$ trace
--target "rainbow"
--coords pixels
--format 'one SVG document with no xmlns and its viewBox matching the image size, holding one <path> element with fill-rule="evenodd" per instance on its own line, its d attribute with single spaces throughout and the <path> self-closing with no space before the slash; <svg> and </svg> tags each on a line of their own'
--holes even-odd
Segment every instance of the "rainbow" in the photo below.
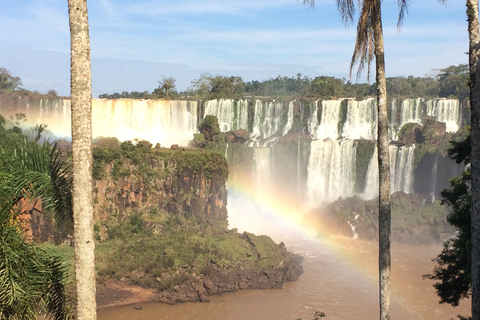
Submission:
<svg viewBox="0 0 480 320">
<path fill-rule="evenodd" d="M 302 207 L 297 200 L 287 194 L 272 189 L 261 191 L 254 187 L 249 179 L 235 177 L 235 181 L 228 184 L 229 196 L 228 210 L 230 227 L 259 234 L 266 234 L 270 236 L 276 241 L 281 241 L 287 232 L 312 239 L 318 246 L 322 246 L 335 254 L 331 256 L 357 276 L 361 282 L 367 284 L 369 292 L 378 292 L 379 285 L 378 256 L 378 243 L 373 241 L 359 240 L 336 235 L 331 227 L 317 220 L 306 219 L 310 209 Z M 441 250 L 440 246 L 436 247 L 418 247 L 419 252 L 425 252 L 425 258 L 420 260 L 418 252 L 410 257 L 405 257 L 404 251 L 409 252 L 412 248 L 408 246 L 394 243 L 392 247 L 392 313 L 398 313 L 402 314 L 407 312 L 420 315 L 418 319 L 445 319 L 461 314 L 466 317 L 470 312 L 467 300 L 460 308 L 454 308 L 448 305 L 440 305 L 431 281 L 423 280 L 421 275 L 431 272 L 434 265 L 431 261 Z M 417 269 L 419 263 L 424 267 L 420 270 L 415 269 L 417 273 L 412 277 L 413 263 Z"/>
</svg>

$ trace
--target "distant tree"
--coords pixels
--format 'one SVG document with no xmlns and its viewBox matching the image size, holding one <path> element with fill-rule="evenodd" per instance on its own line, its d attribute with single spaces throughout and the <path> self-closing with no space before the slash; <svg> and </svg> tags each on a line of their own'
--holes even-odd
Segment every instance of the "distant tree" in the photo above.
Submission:
<svg viewBox="0 0 480 320">
<path fill-rule="evenodd" d="M 34 142 L 38 142 L 41 138 L 42 133 L 46 131 L 47 125 L 45 124 L 38 124 L 31 128 L 31 130 L 34 136 Z"/>
<path fill-rule="evenodd" d="M 197 95 L 201 98 L 206 98 L 210 92 L 211 88 L 211 81 L 212 77 L 211 74 L 207 73 L 202 73 L 204 74 L 201 74 L 199 79 L 196 79 L 192 81 L 192 85 L 191 89 L 195 95 Z"/>
<path fill-rule="evenodd" d="M 19 127 L 21 124 L 22 123 L 27 121 L 27 118 L 25 114 L 23 113 L 17 113 L 13 116 L 10 116 L 10 121 L 15 125 L 13 126 Z"/>
<path fill-rule="evenodd" d="M 165 97 L 165 98 L 169 99 L 171 94 L 174 92 L 176 86 L 175 85 L 176 80 L 172 77 L 163 77 L 162 80 L 158 81 L 159 85 L 159 87 L 153 91 L 153 94 L 155 94 L 161 97 Z"/>
<path fill-rule="evenodd" d="M 232 76 L 228 77 L 218 75 L 210 79 L 210 96 L 213 98 L 231 98 L 235 97 L 239 95 L 243 92 L 243 87 L 244 83 L 241 77 Z"/>
<path fill-rule="evenodd" d="M 457 66 L 450 66 L 444 69 L 441 69 L 439 74 L 437 75 L 437 79 L 439 86 L 439 95 L 442 97 L 456 96 L 458 99 L 463 100 L 469 97 L 470 92 L 469 85 L 469 68 L 467 64 L 461 64 Z"/>
<path fill-rule="evenodd" d="M 333 98 L 344 97 L 345 91 L 344 92 L 345 80 L 343 79 L 339 79 L 334 77 L 324 76 L 320 76 L 311 81 L 310 86 L 310 93 L 317 97 L 329 98 Z"/>
<path fill-rule="evenodd" d="M 52 89 L 53 90 L 49 90 L 47 94 L 50 96 L 55 97 L 59 96 L 58 95 L 56 91 Z"/>
<path fill-rule="evenodd" d="M 11 72 L 5 68 L 0 68 L 0 89 L 13 90 L 17 88 L 22 85 L 20 77 L 16 77 L 12 76 Z"/>
</svg>

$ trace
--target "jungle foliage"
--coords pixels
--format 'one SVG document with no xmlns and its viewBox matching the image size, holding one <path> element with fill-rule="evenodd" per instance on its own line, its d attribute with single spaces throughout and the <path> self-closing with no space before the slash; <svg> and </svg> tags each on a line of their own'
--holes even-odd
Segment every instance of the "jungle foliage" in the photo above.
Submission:
<svg viewBox="0 0 480 320">
<path fill-rule="evenodd" d="M 60 258 L 51 256 L 34 244 L 27 243 L 22 232 L 22 221 L 19 201 L 24 198 L 31 202 L 41 201 L 44 209 L 53 208 L 56 214 L 56 222 L 65 223 L 72 220 L 71 203 L 71 178 L 69 168 L 55 144 L 45 141 L 41 144 L 29 140 L 18 125 L 25 116 L 18 113 L 9 125 L 4 117 L 0 115 L 0 178 L 2 182 L 0 188 L 0 319 L 37 319 L 42 313 L 57 319 L 65 319 L 69 316 L 65 288 L 68 274 L 64 265 Z"/>
<path fill-rule="evenodd" d="M 312 79 L 299 73 L 294 77 L 279 76 L 261 81 L 256 80 L 246 81 L 237 76 L 224 76 L 205 73 L 200 75 L 198 79 L 193 80 L 190 88 L 183 92 L 173 92 L 171 97 L 201 99 L 237 98 L 250 96 L 279 98 L 284 97 L 292 98 L 297 97 L 306 97 L 320 99 L 345 98 L 353 98 L 362 99 L 368 96 L 374 96 L 376 91 L 376 84 L 360 83 L 353 83 L 347 79 L 328 76 L 318 76 Z M 468 98 L 469 87 L 468 66 L 463 64 L 456 66 L 451 66 L 439 70 L 436 76 L 415 77 L 411 76 L 402 76 L 387 78 L 387 91 L 390 98 L 445 97 L 456 97 L 461 100 Z M 150 94 L 148 91 L 140 92 L 135 91 L 100 95 L 99 98 L 114 99 L 122 98 L 149 99 L 169 96 L 164 86 L 165 79 L 160 82 L 160 87 L 155 89 Z M 171 82 L 175 83 L 175 78 L 166 78 Z"/>
</svg>

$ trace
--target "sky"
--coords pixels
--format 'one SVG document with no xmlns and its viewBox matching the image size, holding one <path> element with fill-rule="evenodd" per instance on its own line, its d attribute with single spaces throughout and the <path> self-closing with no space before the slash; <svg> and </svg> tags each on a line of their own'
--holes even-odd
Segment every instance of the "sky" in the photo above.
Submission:
<svg viewBox="0 0 480 320">
<path fill-rule="evenodd" d="M 356 20 L 348 26 L 344 25 L 336 8 L 336 1 L 316 1 L 315 7 L 304 6 L 302 1 L 292 0 L 169 0 L 88 0 L 91 48 L 93 97 L 106 93 L 129 91 L 153 91 L 163 77 L 174 77 L 179 91 L 185 90 L 204 73 L 225 76 L 241 76 L 244 81 L 265 80 L 279 76 L 295 77 L 298 73 L 311 78 L 323 75 L 349 79 L 349 65 L 355 42 Z M 70 96 L 70 41 L 67 0 L 0 0 L 0 65 L 22 80 L 23 88 L 42 93 L 54 90 L 61 96 Z M 467 62 L 468 40 L 464 0 L 449 0 L 445 6 L 436 0 L 409 1 L 409 9 L 401 30 L 397 29 L 398 4 L 396 0 L 384 0 L 382 9 L 387 77 L 400 76 L 432 76 L 442 68 Z M 357 81 L 355 68 L 351 82 L 366 82 L 365 74 Z"/>
</svg>

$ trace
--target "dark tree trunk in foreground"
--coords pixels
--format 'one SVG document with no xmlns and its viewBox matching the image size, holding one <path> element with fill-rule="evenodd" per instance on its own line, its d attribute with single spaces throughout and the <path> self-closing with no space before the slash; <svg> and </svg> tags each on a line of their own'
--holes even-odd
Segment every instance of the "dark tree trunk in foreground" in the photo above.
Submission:
<svg viewBox="0 0 480 320">
<path fill-rule="evenodd" d="M 471 115 L 471 145 L 472 149 L 471 162 L 471 197 L 472 201 L 471 206 L 471 233 L 472 237 L 471 248 L 472 307 L 472 320 L 480 320 L 480 197 L 480 113 L 480 67 L 478 63 L 480 48 L 478 0 L 467 0 L 466 6 L 467 6 L 468 29 L 469 37 L 469 61 L 471 86 L 470 91 Z"/>
</svg>

